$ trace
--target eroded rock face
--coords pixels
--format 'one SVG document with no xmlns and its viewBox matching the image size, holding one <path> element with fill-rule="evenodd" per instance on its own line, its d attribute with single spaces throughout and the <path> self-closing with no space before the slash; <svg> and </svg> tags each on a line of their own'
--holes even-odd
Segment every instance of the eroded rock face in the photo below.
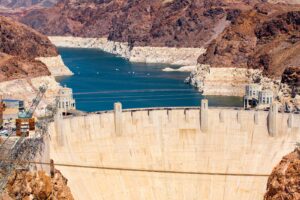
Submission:
<svg viewBox="0 0 300 200">
<path fill-rule="evenodd" d="M 1 43 L 0 48 L 0 81 L 4 81 L 23 78 L 30 78 L 40 76 L 51 75 L 46 65 L 39 61 L 35 60 L 36 57 L 51 57 L 58 56 L 57 50 L 51 43 L 46 36 L 44 36 L 33 30 L 25 26 L 10 19 L 0 16 L 0 39 Z"/>
<path fill-rule="evenodd" d="M 0 6 L 2 6 L 9 9 L 14 8 L 26 8 L 34 6 L 49 7 L 50 7 L 57 3 L 58 0 L 0 0 Z"/>
<path fill-rule="evenodd" d="M 50 199 L 59 200 L 63 199 L 68 200 L 72 200 L 74 199 L 68 186 L 67 185 L 68 180 L 62 175 L 60 171 L 56 170 L 53 178 L 49 177 L 44 171 L 32 172 L 26 170 L 22 171 L 16 170 L 10 178 L 5 189 L 6 194 L 2 194 L 8 199 Z"/>
<path fill-rule="evenodd" d="M 0 52 L 8 54 L 14 56 L 18 56 L 23 58 L 27 58 L 29 59 L 37 57 L 44 57 L 57 56 L 58 54 L 56 49 L 50 42 L 47 37 L 33 30 L 26 26 L 4 17 L 0 17 L 0 33 L 1 41 Z"/>
<path fill-rule="evenodd" d="M 289 200 L 296 200 L 300 199 L 300 150 L 298 147 L 295 151 L 284 157 L 280 163 L 275 167 L 268 180 L 267 189 L 267 191 L 264 198 L 266 200 L 278 200 L 282 199 Z"/>
<path fill-rule="evenodd" d="M 300 67 L 290 67 L 286 68 L 283 74 L 282 81 L 284 83 L 286 83 L 292 86 L 296 86 L 296 87 L 300 86 L 300 85 L 298 85 L 300 82 Z"/>
<path fill-rule="evenodd" d="M 211 1 L 205 0 L 175 0 L 171 1 L 155 0 L 142 0 L 138 1 L 120 0 L 93 1 L 93 0 L 82 1 L 70 0 L 64 0 L 54 7 L 49 9 L 37 10 L 26 12 L 21 15 L 20 21 L 48 35 L 67 35 L 96 38 L 103 37 L 107 37 L 111 40 L 121 42 L 127 42 L 131 45 L 138 46 L 156 46 L 179 47 L 201 47 L 209 41 L 216 33 L 221 32 L 225 28 L 223 23 L 218 23 L 226 19 L 226 14 L 230 9 L 238 7 L 250 9 L 257 1 L 250 2 L 245 0 L 233 1 L 225 1 L 215 0 Z"/>
<path fill-rule="evenodd" d="M 207 50 L 207 53 L 199 57 L 198 62 L 201 64 L 209 64 L 213 67 L 234 67 L 260 69 L 264 71 L 264 75 L 274 78 L 280 78 L 286 67 L 300 65 L 300 57 L 298 56 L 300 52 L 300 31 L 299 6 L 293 6 L 281 4 L 274 5 L 266 3 L 262 3 L 254 6 L 255 9 L 243 11 L 234 10 L 227 16 L 231 21 L 231 25 L 215 40 L 210 44 Z"/>
</svg>

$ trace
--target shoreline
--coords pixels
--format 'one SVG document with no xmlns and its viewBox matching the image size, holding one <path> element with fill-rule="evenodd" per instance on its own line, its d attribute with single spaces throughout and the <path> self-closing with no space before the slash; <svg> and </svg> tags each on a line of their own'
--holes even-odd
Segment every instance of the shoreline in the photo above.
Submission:
<svg viewBox="0 0 300 200">
<path fill-rule="evenodd" d="M 131 62 L 152 63 L 159 64 L 181 65 L 185 66 L 190 65 L 196 65 L 198 57 L 206 51 L 204 48 L 185 48 L 163 47 L 152 47 L 148 46 L 144 47 L 131 47 L 126 43 L 110 41 L 106 38 L 88 38 L 65 36 L 48 36 L 49 40 L 57 47 L 78 48 L 86 48 L 97 49 L 120 56 L 127 59 Z"/>
<path fill-rule="evenodd" d="M 127 43 L 125 43 L 110 41 L 106 38 L 87 38 L 67 36 L 49 36 L 50 41 L 57 47 L 70 48 L 97 49 L 125 58 L 131 62 L 139 63 L 167 64 L 181 66 L 181 67 L 177 69 L 171 67 L 166 67 L 161 71 L 168 72 L 176 71 L 183 72 L 191 72 L 190 76 L 184 81 L 198 89 L 197 90 L 205 95 L 235 96 L 240 97 L 244 96 L 245 85 L 253 82 L 252 77 L 250 77 L 260 73 L 261 72 L 240 68 L 210 68 L 205 65 L 204 69 L 201 64 L 200 66 L 197 62 L 198 57 L 206 51 L 204 48 L 180 48 L 158 47 L 134 47 L 130 48 Z M 270 87 L 275 90 L 272 85 Z M 208 74 L 207 70 L 210 70 Z"/>
<path fill-rule="evenodd" d="M 61 55 L 57 55 L 59 56 L 51 57 L 38 57 L 34 59 L 37 60 L 45 64 L 50 72 L 52 76 L 56 77 L 59 76 L 69 76 L 73 75 L 73 73 L 64 63 L 62 59 Z"/>
<path fill-rule="evenodd" d="M 191 72 L 191 74 L 186 78 L 185 83 L 192 85 L 200 92 L 204 95 L 231 96 L 243 97 L 245 93 L 245 85 L 256 83 L 264 89 L 269 89 L 273 91 L 275 97 L 279 99 L 279 102 L 286 102 L 286 96 L 291 94 L 287 94 L 280 80 L 268 78 L 269 77 L 264 76 L 261 70 L 250 69 L 234 67 L 228 68 L 219 67 L 213 68 L 208 65 L 201 65 L 197 63 L 197 60 L 200 55 L 206 52 L 206 49 L 202 48 L 180 48 L 158 47 L 131 47 L 126 43 L 110 41 L 106 38 L 87 38 L 67 36 L 49 36 L 50 41 L 57 47 L 74 48 L 83 48 L 98 49 L 125 58 L 131 62 L 138 63 L 168 64 L 173 65 L 180 65 L 181 67 L 177 69 L 172 68 L 172 66 L 164 68 L 163 71 L 168 72 L 174 71 L 185 72 Z M 295 104 L 300 104 L 296 102 Z"/>
<path fill-rule="evenodd" d="M 233 96 L 237 96 L 242 97 L 245 93 L 245 87 L 246 85 L 255 83 L 260 85 L 264 89 L 269 89 L 273 91 L 276 96 L 279 92 L 280 86 L 278 80 L 273 80 L 269 78 L 264 76 L 262 71 L 257 69 L 235 68 L 236 67 L 228 68 L 213 68 L 208 65 L 200 65 L 198 64 L 196 68 L 186 80 L 186 84 L 187 82 L 196 88 L 205 95 L 212 95 Z"/>
</svg>

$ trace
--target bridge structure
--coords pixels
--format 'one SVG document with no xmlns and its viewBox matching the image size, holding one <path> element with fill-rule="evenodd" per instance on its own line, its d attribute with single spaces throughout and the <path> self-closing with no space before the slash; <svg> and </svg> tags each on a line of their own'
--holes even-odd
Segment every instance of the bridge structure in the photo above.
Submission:
<svg viewBox="0 0 300 200">
<path fill-rule="evenodd" d="M 50 158 L 54 159 L 58 169 L 66 176 L 75 199 L 173 199 L 242 200 L 262 199 L 265 192 L 268 177 L 275 165 L 279 163 L 283 156 L 292 151 L 300 140 L 300 114 L 279 113 L 277 104 L 272 104 L 270 111 L 243 110 L 236 108 L 217 108 L 209 107 L 207 99 L 202 101 L 199 107 L 169 108 L 148 108 L 123 110 L 121 103 L 116 103 L 113 111 L 98 112 L 80 116 L 56 116 L 54 121 L 49 125 L 50 143 Z"/>
</svg>

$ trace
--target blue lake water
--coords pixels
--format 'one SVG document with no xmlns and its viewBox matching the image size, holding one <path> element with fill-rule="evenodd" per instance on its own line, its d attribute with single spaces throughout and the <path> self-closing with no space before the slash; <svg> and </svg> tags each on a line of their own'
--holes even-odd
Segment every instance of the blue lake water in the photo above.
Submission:
<svg viewBox="0 0 300 200">
<path fill-rule="evenodd" d="M 171 66 L 160 64 L 154 64 L 132 63 L 124 59 L 108 53 L 93 49 L 83 49 L 62 48 L 58 49 L 66 65 L 74 72 L 74 76 L 59 78 L 58 81 L 62 84 L 73 89 L 77 109 L 87 111 L 91 111 L 112 110 L 114 102 L 121 102 L 124 108 L 159 107 L 190 106 L 199 106 L 200 100 L 204 98 L 199 92 L 189 85 L 185 84 L 184 79 L 190 74 L 185 72 L 163 72 L 162 69 Z M 209 96 L 209 105 L 214 106 L 242 106 L 242 99 L 238 97 Z"/>
</svg>

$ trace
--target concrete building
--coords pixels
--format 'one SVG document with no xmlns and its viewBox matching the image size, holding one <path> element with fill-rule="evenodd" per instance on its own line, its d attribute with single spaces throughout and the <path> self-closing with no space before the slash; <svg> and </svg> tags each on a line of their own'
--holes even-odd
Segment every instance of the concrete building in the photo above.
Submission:
<svg viewBox="0 0 300 200">
<path fill-rule="evenodd" d="M 73 93 L 71 88 L 67 88 L 65 85 L 63 88 L 61 88 L 57 97 L 57 105 L 58 111 L 65 114 L 68 113 L 68 112 L 76 109 L 75 100 L 73 97 Z"/>
<path fill-rule="evenodd" d="M 258 95 L 258 102 L 260 106 L 270 106 L 271 103 L 272 105 L 273 99 L 273 91 L 271 90 L 262 90 L 264 91 L 260 91 Z"/>
<path fill-rule="evenodd" d="M 256 84 L 248 84 L 250 85 L 246 85 L 245 89 L 244 104 L 244 108 L 246 109 L 255 108 L 253 107 L 265 108 L 270 107 L 274 99 L 274 95 L 272 90 L 266 89 L 264 90 L 260 88 L 262 87 Z"/>
<path fill-rule="evenodd" d="M 256 107 L 258 104 L 258 95 L 261 90 L 261 87 L 259 85 L 255 84 L 248 84 L 250 85 L 246 85 L 245 90 L 244 103 L 244 107 L 245 109 L 250 108 Z"/>
</svg>

